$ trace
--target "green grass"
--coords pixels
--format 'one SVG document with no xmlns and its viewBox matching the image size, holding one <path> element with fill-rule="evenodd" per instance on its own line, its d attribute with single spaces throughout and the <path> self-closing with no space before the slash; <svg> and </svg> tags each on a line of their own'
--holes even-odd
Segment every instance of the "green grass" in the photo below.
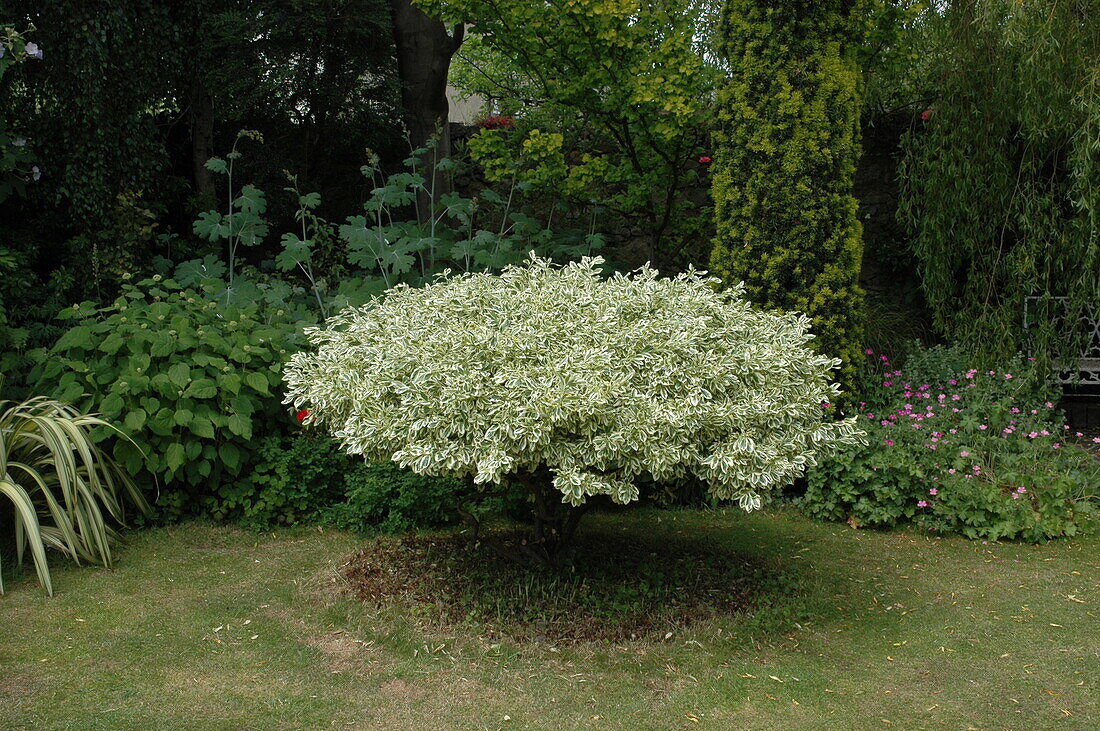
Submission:
<svg viewBox="0 0 1100 731">
<path fill-rule="evenodd" d="M 662 532 L 674 552 L 678 536 L 707 540 L 782 568 L 788 582 L 763 588 L 769 598 L 755 614 L 705 621 L 662 641 L 564 645 L 486 640 L 469 626 L 439 627 L 394 608 L 374 609 L 337 596 L 340 562 L 365 542 L 350 535 L 317 530 L 258 535 L 227 527 L 193 524 L 132 534 L 115 570 L 55 568 L 56 598 L 46 598 L 30 576 L 10 582 L 0 602 L 0 726 L 96 729 L 155 728 L 655 728 L 1096 728 L 1100 723 L 1100 541 L 1093 538 L 1038 545 L 990 545 L 910 533 L 880 533 L 812 523 L 789 511 L 759 515 L 713 512 L 641 510 L 591 518 L 591 523 L 644 535 Z"/>
</svg>

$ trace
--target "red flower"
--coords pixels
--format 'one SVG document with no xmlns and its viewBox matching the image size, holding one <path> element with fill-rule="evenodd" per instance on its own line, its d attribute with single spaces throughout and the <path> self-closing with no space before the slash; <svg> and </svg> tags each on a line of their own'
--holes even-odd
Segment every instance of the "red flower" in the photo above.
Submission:
<svg viewBox="0 0 1100 731">
<path fill-rule="evenodd" d="M 708 156 L 702 156 L 698 159 L 699 163 L 706 164 L 707 164 L 712 162 L 712 158 Z"/>
<path fill-rule="evenodd" d="M 311 414 L 307 409 L 303 409 L 297 412 L 296 417 L 299 423 L 301 423 Z"/>
<path fill-rule="evenodd" d="M 477 121 L 478 126 L 484 129 L 504 129 L 509 128 L 513 125 L 514 117 L 507 115 L 490 115 Z"/>
<path fill-rule="evenodd" d="M 924 121 L 928 121 L 933 114 L 935 109 L 929 108 L 921 112 L 920 118 Z"/>
</svg>

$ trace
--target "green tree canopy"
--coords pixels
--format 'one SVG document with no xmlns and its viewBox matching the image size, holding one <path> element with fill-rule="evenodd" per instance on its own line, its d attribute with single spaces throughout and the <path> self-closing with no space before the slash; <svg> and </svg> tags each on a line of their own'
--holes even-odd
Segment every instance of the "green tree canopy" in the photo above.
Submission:
<svg viewBox="0 0 1100 731">
<path fill-rule="evenodd" d="M 535 4 L 526 0 L 418 0 L 419 5 L 449 21 L 470 23 L 467 41 L 456 57 L 456 79 L 468 91 L 486 96 L 504 113 L 518 115 L 513 131 L 487 130 L 473 147 L 493 173 L 493 163 L 524 156 L 534 160 L 520 177 L 558 197 L 603 211 L 603 217 L 613 216 L 625 237 L 643 241 L 654 261 L 683 263 L 684 250 L 698 244 L 706 228 L 706 204 L 685 193 L 701 172 L 697 159 L 709 153 L 707 120 L 718 75 L 703 53 L 706 40 L 697 33 L 703 8 L 691 0 L 549 0 Z M 508 168 L 502 176 L 516 173 Z"/>
<path fill-rule="evenodd" d="M 1039 324 L 1035 353 L 1064 349 L 1081 308 L 1100 301 L 1100 1 L 1072 0 L 1057 3 L 1009 0 L 954 0 L 946 10 L 925 18 L 935 43 L 928 49 L 930 70 L 938 91 L 903 147 L 901 218 L 909 229 L 923 287 L 938 329 L 991 359 L 1012 354 L 1024 344 L 1025 297 L 1040 297 L 1029 309 L 1029 320 Z M 1069 297 L 1069 309 L 1053 296 Z"/>
</svg>

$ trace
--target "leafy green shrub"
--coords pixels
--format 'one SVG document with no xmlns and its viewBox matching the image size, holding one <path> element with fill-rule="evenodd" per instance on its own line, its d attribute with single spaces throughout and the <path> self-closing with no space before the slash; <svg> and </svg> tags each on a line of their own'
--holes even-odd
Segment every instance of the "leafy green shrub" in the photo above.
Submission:
<svg viewBox="0 0 1100 731">
<path fill-rule="evenodd" d="M 336 437 L 347 451 L 374 461 L 392 461 L 423 475 L 473 477 L 476 484 L 515 483 L 536 495 L 536 535 L 544 524 L 557 536 L 563 520 L 553 505 L 580 506 L 590 496 L 605 494 L 621 504 L 637 500 L 639 477 L 669 480 L 691 474 L 707 482 L 715 497 L 738 500 L 744 510 L 758 508 L 769 489 L 795 477 L 833 447 L 860 439 L 854 418 L 834 423 L 823 406 L 837 398 L 839 387 L 827 381 L 836 361 L 810 350 L 807 317 L 756 311 L 740 297 L 740 288 L 717 293 L 711 280 L 693 272 L 662 280 L 653 269 L 602 279 L 597 258 L 559 268 L 534 257 L 526 266 L 507 268 L 502 275 L 468 274 L 417 289 L 397 287 L 384 299 L 330 318 L 325 329 L 306 329 L 315 351 L 294 354 L 286 370 L 287 402 L 310 411 L 310 419 Z"/>
<path fill-rule="evenodd" d="M 346 499 L 330 508 L 321 515 L 324 521 L 345 530 L 361 531 L 370 526 L 385 532 L 401 532 L 419 528 L 437 527 L 453 523 L 460 517 L 457 511 L 464 499 L 472 490 L 466 482 L 457 479 L 420 475 L 391 463 L 359 464 L 346 475 Z"/>
<path fill-rule="evenodd" d="M 844 449 L 808 473 L 808 489 L 800 504 L 807 515 L 828 520 L 850 519 L 858 525 L 891 527 L 911 521 L 935 531 L 958 532 L 971 538 L 1041 540 L 1073 534 L 1093 524 L 1100 499 L 1100 466 L 1088 453 L 1065 442 L 1069 429 L 1054 410 L 1053 387 L 1031 361 L 1020 360 L 1005 368 L 981 372 L 971 368 L 946 379 L 912 379 L 881 359 L 886 368 L 877 403 L 863 404 L 869 445 Z M 958 362 L 959 350 L 939 347 L 910 357 L 914 370 L 933 375 Z"/>
<path fill-rule="evenodd" d="M 25 549 L 30 549 L 40 582 L 51 596 L 53 589 L 45 548 L 55 548 L 79 565 L 82 560 L 111 566 L 111 543 L 116 535 L 109 520 L 123 521 L 126 497 L 142 512 L 148 511 L 147 503 L 131 481 L 108 456 L 97 448 L 90 435 L 93 429 L 114 430 L 106 421 L 83 413 L 66 404 L 42 397 L 36 397 L 22 403 L 0 402 L 0 494 L 13 508 L 14 534 L 18 561 L 22 560 Z M 0 595 L 4 590 L 0 571 Z"/>
<path fill-rule="evenodd" d="M 307 435 L 291 438 L 274 436 L 265 438 L 257 451 L 255 465 L 250 473 L 242 479 L 224 483 L 218 490 L 219 501 L 213 515 L 216 519 L 237 518 L 246 527 L 265 528 L 280 524 L 289 525 L 315 519 L 322 510 L 340 501 L 347 492 L 346 480 L 359 463 L 339 451 L 329 440 L 322 440 Z"/>
<path fill-rule="evenodd" d="M 278 433 L 292 423 L 272 390 L 280 381 L 282 363 L 295 348 L 298 327 L 287 310 L 226 303 L 227 296 L 209 299 L 203 291 L 182 288 L 174 279 L 157 276 L 123 288 L 122 296 L 101 309 L 88 302 L 62 311 L 60 318 L 76 321 L 34 369 L 30 379 L 57 398 L 100 413 L 138 443 L 118 438 L 109 430 L 97 430 L 96 440 L 110 440 L 112 455 L 144 485 L 163 484 L 157 507 L 167 516 L 215 508 L 214 490 L 223 482 L 245 475 L 257 460 L 256 445 L 263 436 Z"/>
<path fill-rule="evenodd" d="M 749 300 L 764 306 L 805 313 L 811 318 L 820 351 L 842 359 L 841 381 L 848 387 L 854 381 L 862 334 L 863 293 L 858 284 L 862 250 L 861 233 L 852 186 L 859 153 L 860 72 L 855 58 L 863 23 L 857 8 L 864 3 L 848 0 L 814 3 L 767 0 L 727 0 L 723 7 L 721 51 L 733 68 L 729 83 L 720 91 L 713 187 L 717 232 L 710 263 L 711 271 L 730 284 L 743 281 Z"/>
<path fill-rule="evenodd" d="M 285 191 L 295 196 L 298 230 L 280 235 L 282 248 L 273 263 L 282 273 L 298 272 L 310 285 L 317 310 L 324 318 L 332 306 L 359 305 L 399 283 L 418 286 L 446 271 L 494 271 L 519 262 L 531 251 L 554 258 L 570 258 L 590 254 L 604 244 L 601 235 L 576 229 L 553 230 L 532 216 L 522 202 L 527 186 L 514 181 L 506 197 L 486 187 L 473 199 L 452 191 L 439 195 L 436 191 L 462 167 L 449 157 L 429 164 L 431 149 L 414 150 L 404 162 L 406 170 L 386 176 L 381 171 L 379 157 L 372 152 L 361 171 L 370 183 L 370 197 L 363 205 L 364 215 L 350 216 L 339 226 L 316 214 L 322 202 L 319 192 L 303 192 L 296 177 L 291 176 Z M 193 233 L 205 240 L 226 246 L 229 265 L 220 264 L 228 277 L 228 288 L 236 288 L 236 260 L 241 247 L 259 247 L 270 233 L 266 192 L 248 184 L 233 190 L 235 164 L 242 154 L 236 147 L 245 139 L 263 142 L 259 133 L 243 130 L 226 159 L 212 158 L 205 164 L 208 169 L 227 178 L 229 205 L 226 213 L 205 210 L 193 224 Z M 411 206 L 414 218 L 405 220 Z"/>
</svg>

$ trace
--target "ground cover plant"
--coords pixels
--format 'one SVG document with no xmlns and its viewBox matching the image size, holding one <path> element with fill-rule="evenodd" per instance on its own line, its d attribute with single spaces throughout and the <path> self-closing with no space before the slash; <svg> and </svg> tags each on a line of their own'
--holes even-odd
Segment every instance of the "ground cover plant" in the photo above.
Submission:
<svg viewBox="0 0 1100 731">
<path fill-rule="evenodd" d="M 862 525 L 892 527 L 909 520 L 932 530 L 960 532 L 971 538 L 1041 541 L 1095 528 L 1100 498 L 1100 462 L 1075 442 L 1085 435 L 1069 428 L 1055 408 L 1056 392 L 1034 359 L 1020 359 L 997 369 L 965 368 L 965 350 L 941 348 L 916 353 L 902 370 L 892 367 L 887 356 L 867 352 L 878 364 L 876 383 L 864 390 L 869 402 L 861 403 L 868 444 L 843 450 L 810 472 L 802 507 L 811 516 Z"/>
<path fill-rule="evenodd" d="M 857 443 L 861 437 L 852 419 L 834 420 L 827 409 L 840 390 L 829 378 L 838 361 L 810 350 L 807 317 L 755 311 L 735 288 L 717 293 L 711 280 L 694 272 L 662 279 L 650 268 L 602 279 L 597 258 L 559 267 L 533 257 L 525 266 L 508 268 L 498 276 L 472 274 L 440 281 L 419 289 L 396 287 L 382 300 L 331 317 L 325 329 L 307 329 L 312 348 L 292 356 L 285 372 L 288 403 L 308 414 L 306 422 L 325 429 L 350 453 L 375 461 L 391 461 L 421 474 L 472 478 L 475 484 L 529 493 L 535 504 L 535 546 L 549 554 L 570 537 L 587 499 L 602 495 L 621 505 L 638 500 L 637 479 L 646 475 L 665 482 L 692 475 L 708 484 L 712 494 L 748 509 L 759 508 L 771 489 L 784 484 L 838 445 Z"/>
<path fill-rule="evenodd" d="M 884 533 L 807 520 L 796 513 L 663 511 L 641 509 L 590 517 L 584 532 L 657 542 L 672 556 L 700 542 L 786 578 L 747 585 L 750 611 L 658 627 L 646 639 L 563 642 L 524 636 L 520 623 L 505 627 L 521 640 L 489 631 L 485 620 L 439 624 L 434 604 L 419 615 L 404 605 L 365 603 L 347 594 L 342 569 L 347 557 L 376 545 L 340 532 L 305 530 L 257 534 L 226 526 L 190 523 L 135 533 L 114 570 L 55 568 L 59 594 L 51 600 L 33 589 L 33 577 L 12 581 L 0 607 L 7 621 L 0 653 L 0 725 L 86 728 L 299 726 L 421 729 L 427 717 L 457 729 L 531 727 L 639 729 L 697 728 L 1092 728 L 1100 721 L 1097 681 L 1100 623 L 1095 604 L 1100 585 L 1100 543 L 1080 536 L 1039 546 L 978 542 L 906 531 Z"/>
</svg>

